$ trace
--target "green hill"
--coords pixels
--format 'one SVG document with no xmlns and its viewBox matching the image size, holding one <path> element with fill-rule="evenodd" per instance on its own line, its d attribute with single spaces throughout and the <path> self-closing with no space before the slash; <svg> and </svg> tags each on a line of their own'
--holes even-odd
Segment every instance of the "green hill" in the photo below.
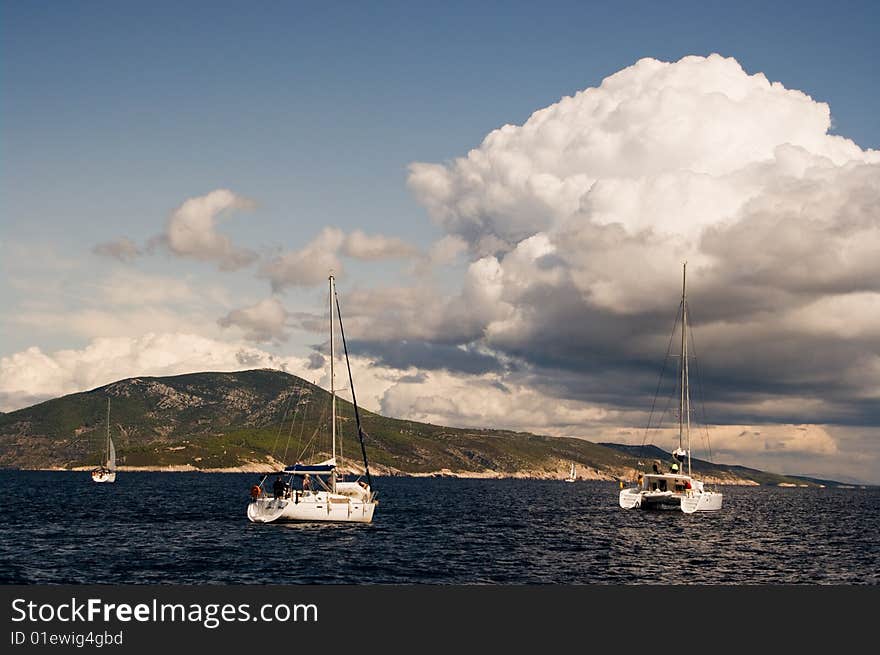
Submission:
<svg viewBox="0 0 880 655">
<path fill-rule="evenodd" d="M 104 435 L 107 397 L 111 402 L 111 431 L 121 467 L 268 470 L 297 460 L 314 461 L 329 454 L 329 393 L 305 380 L 279 371 L 265 369 L 228 373 L 197 373 L 177 376 L 131 378 L 0 415 L 0 468 L 90 468 L 98 463 Z M 575 438 L 558 438 L 502 430 L 453 428 L 390 418 L 362 410 L 370 466 L 379 474 L 436 474 L 541 477 L 558 478 L 566 475 L 570 461 L 577 461 L 579 477 L 602 479 L 631 478 L 640 454 Z M 338 425 L 345 465 L 356 471 L 361 465 L 351 403 L 337 399 Z M 748 469 L 706 464 L 705 473 L 721 482 L 800 483 L 804 481 Z"/>
</svg>

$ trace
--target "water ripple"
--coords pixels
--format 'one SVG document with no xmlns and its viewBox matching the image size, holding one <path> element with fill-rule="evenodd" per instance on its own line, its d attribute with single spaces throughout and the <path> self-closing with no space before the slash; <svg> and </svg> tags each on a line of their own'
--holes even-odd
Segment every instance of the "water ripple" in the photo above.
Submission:
<svg viewBox="0 0 880 655">
<path fill-rule="evenodd" d="M 7 500 L 0 511 L 0 583 L 129 583 L 354 584 L 377 583 L 432 584 L 793 584 L 879 584 L 880 576 L 880 489 L 726 488 L 722 512 L 689 516 L 676 512 L 623 511 L 616 506 L 617 486 L 599 482 L 382 478 L 376 481 L 382 497 L 372 525 L 291 524 L 274 526 L 249 524 L 245 512 L 252 474 L 121 473 L 115 485 L 92 485 L 86 473 L 0 471 L 0 491 Z"/>
</svg>

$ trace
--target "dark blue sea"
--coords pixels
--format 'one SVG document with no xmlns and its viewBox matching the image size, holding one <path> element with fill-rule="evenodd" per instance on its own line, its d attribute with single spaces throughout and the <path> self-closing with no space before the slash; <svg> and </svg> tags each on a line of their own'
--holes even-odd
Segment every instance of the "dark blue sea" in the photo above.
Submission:
<svg viewBox="0 0 880 655">
<path fill-rule="evenodd" d="M 0 583 L 325 584 L 415 583 L 420 584 L 879 584 L 880 576 L 880 489 L 724 487 L 724 506 L 721 512 L 687 516 L 679 512 L 623 511 L 617 505 L 617 486 L 613 483 L 429 478 L 379 478 L 374 481 L 380 500 L 372 525 L 256 525 L 245 518 L 249 487 L 259 478 L 256 474 L 146 473 L 120 472 L 116 484 L 93 485 L 87 472 L 0 472 Z"/>
</svg>

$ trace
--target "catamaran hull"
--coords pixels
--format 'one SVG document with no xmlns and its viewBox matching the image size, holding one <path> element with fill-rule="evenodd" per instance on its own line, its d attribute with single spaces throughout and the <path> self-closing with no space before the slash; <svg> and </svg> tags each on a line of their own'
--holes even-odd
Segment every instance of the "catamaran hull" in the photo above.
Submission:
<svg viewBox="0 0 880 655">
<path fill-rule="evenodd" d="M 96 483 L 111 483 L 115 482 L 116 476 L 116 472 L 110 473 L 92 473 L 92 481 Z"/>
<path fill-rule="evenodd" d="M 715 511 L 720 510 L 722 506 L 723 494 L 718 492 L 708 491 L 682 498 L 681 503 L 681 511 L 688 514 L 700 511 Z"/>
<path fill-rule="evenodd" d="M 249 504 L 247 514 L 250 521 L 258 523 L 301 522 L 338 522 L 371 523 L 376 502 L 353 502 L 346 499 L 317 500 L 301 499 L 297 502 L 293 499 L 259 499 Z"/>
<path fill-rule="evenodd" d="M 624 509 L 679 509 L 684 513 L 690 514 L 699 511 L 713 511 L 720 510 L 722 506 L 723 493 L 708 491 L 686 494 L 681 494 L 670 492 L 647 492 L 632 488 L 620 490 L 619 499 L 619 506 Z"/>
</svg>

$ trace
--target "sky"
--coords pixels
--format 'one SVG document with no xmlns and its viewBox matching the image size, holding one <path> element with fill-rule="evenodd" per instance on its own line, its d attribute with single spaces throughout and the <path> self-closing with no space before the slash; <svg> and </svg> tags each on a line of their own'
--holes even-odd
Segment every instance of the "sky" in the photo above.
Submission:
<svg viewBox="0 0 880 655">
<path fill-rule="evenodd" d="M 387 415 L 448 425 L 504 428 L 603 441 L 677 446 L 671 422 L 645 432 L 680 294 L 681 263 L 688 260 L 690 308 L 709 440 L 695 439 L 694 454 L 776 471 L 880 484 L 880 153 L 880 95 L 876 83 L 878 8 L 876 3 L 595 3 L 199 3 L 76 2 L 51 5 L 3 1 L 0 12 L 0 412 L 133 376 L 266 367 L 283 369 L 327 386 L 326 285 L 330 269 L 337 277 L 360 402 Z"/>
</svg>

